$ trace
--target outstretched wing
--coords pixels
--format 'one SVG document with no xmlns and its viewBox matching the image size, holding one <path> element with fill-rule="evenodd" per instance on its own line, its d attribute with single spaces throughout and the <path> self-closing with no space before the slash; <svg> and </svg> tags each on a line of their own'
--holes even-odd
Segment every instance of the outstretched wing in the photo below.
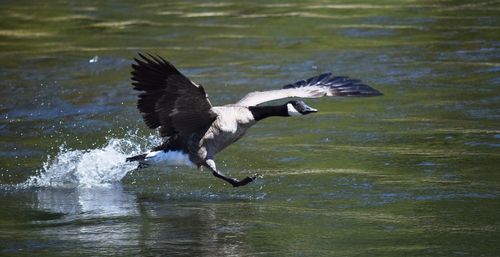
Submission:
<svg viewBox="0 0 500 257">
<path fill-rule="evenodd" d="M 203 87 L 194 83 L 178 71 L 172 64 L 160 57 L 156 57 L 151 55 L 145 56 L 139 53 L 139 55 L 142 59 L 134 58 L 136 63 L 132 64 L 131 80 L 135 90 L 142 91 L 139 95 L 137 106 L 143 117 L 144 121 L 149 128 L 154 129 L 160 127 L 160 134 L 164 137 L 169 137 L 181 132 L 188 133 L 200 130 L 210 126 L 216 117 L 215 113 L 210 110 L 212 106 L 208 99 Z"/>
<path fill-rule="evenodd" d="M 334 76 L 330 73 L 325 73 L 318 76 L 312 77 L 306 80 L 301 80 L 291 84 L 285 85 L 283 89 L 249 93 L 246 96 L 236 103 L 236 105 L 245 106 L 255 106 L 265 102 L 286 98 L 298 97 L 301 98 L 317 98 L 325 96 L 372 96 L 383 95 L 380 92 L 367 85 L 363 84 L 360 80 L 353 79 L 343 76 Z"/>
</svg>

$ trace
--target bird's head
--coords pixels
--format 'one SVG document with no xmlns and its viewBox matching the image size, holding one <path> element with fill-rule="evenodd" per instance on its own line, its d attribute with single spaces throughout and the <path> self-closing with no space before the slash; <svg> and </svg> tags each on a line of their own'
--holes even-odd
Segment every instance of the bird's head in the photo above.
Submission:
<svg viewBox="0 0 500 257">
<path fill-rule="evenodd" d="M 291 116 L 297 116 L 304 115 L 312 113 L 319 111 L 318 110 L 309 106 L 302 101 L 293 100 L 286 103 L 288 115 Z"/>
</svg>

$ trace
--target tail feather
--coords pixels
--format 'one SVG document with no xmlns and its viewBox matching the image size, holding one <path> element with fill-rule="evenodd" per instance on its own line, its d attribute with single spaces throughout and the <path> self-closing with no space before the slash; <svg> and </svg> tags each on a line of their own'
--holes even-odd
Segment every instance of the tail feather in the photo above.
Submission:
<svg viewBox="0 0 500 257">
<path fill-rule="evenodd" d="M 145 159 L 147 155 L 148 154 L 141 154 L 139 155 L 138 155 L 126 158 L 127 163 L 128 162 L 137 161 L 141 161 L 145 160 Z"/>
</svg>

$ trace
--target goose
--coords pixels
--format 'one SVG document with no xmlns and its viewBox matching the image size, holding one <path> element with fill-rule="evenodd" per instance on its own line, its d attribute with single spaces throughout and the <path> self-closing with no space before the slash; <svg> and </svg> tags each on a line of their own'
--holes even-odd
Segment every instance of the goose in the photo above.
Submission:
<svg viewBox="0 0 500 257">
<path fill-rule="evenodd" d="M 206 167 L 216 177 L 225 181 L 234 187 L 244 186 L 256 179 L 257 175 L 246 177 L 240 180 L 224 175 L 216 166 L 214 159 L 215 155 L 244 136 L 245 132 L 257 122 L 266 118 L 276 116 L 286 117 L 307 115 L 318 111 L 297 98 L 317 98 L 325 96 L 374 96 L 383 95 L 377 90 L 362 83 L 358 80 L 343 76 L 335 76 L 330 73 L 326 73 L 290 84 L 276 90 L 251 92 L 234 104 L 219 106 L 212 106 L 203 87 L 189 79 L 180 72 L 169 62 L 159 56 L 139 53 L 132 65 L 131 77 L 133 89 L 139 91 L 137 106 L 147 127 L 151 129 L 158 129 L 160 136 L 164 139 L 162 144 L 145 153 L 127 158 L 128 162 L 139 161 L 139 168 L 151 165 L 179 166 L 183 165 L 201 168 Z M 260 104 L 279 99 L 292 99 L 284 104 L 272 106 L 264 106 Z"/>
</svg>

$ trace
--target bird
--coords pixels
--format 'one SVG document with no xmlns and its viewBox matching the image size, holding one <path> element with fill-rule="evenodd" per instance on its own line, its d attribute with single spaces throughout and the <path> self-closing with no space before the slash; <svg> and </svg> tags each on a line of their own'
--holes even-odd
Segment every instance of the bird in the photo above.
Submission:
<svg viewBox="0 0 500 257">
<path fill-rule="evenodd" d="M 250 92 L 236 103 L 220 106 L 212 106 L 203 86 L 191 80 L 180 72 L 174 65 L 160 56 L 147 53 L 139 53 L 132 64 L 131 79 L 134 90 L 139 91 L 137 103 L 137 107 L 147 127 L 151 129 L 158 129 L 160 135 L 163 139 L 162 143 L 145 153 L 127 158 L 126 161 L 139 163 L 138 168 L 153 165 L 176 166 L 185 165 L 201 169 L 206 168 L 217 178 L 221 179 L 234 187 L 244 186 L 256 179 L 258 175 L 248 176 L 240 180 L 224 175 L 217 167 L 214 159 L 215 155 L 237 141 L 244 136 L 245 132 L 259 121 L 271 117 L 285 117 L 309 115 L 319 110 L 307 105 L 301 98 L 317 98 L 327 96 L 378 96 L 382 93 L 356 79 L 352 79 L 346 76 L 335 76 L 331 73 L 325 73 L 289 84 L 275 90 Z M 279 99 L 290 99 L 286 103 L 278 105 L 261 105 L 264 103 Z"/>
</svg>

